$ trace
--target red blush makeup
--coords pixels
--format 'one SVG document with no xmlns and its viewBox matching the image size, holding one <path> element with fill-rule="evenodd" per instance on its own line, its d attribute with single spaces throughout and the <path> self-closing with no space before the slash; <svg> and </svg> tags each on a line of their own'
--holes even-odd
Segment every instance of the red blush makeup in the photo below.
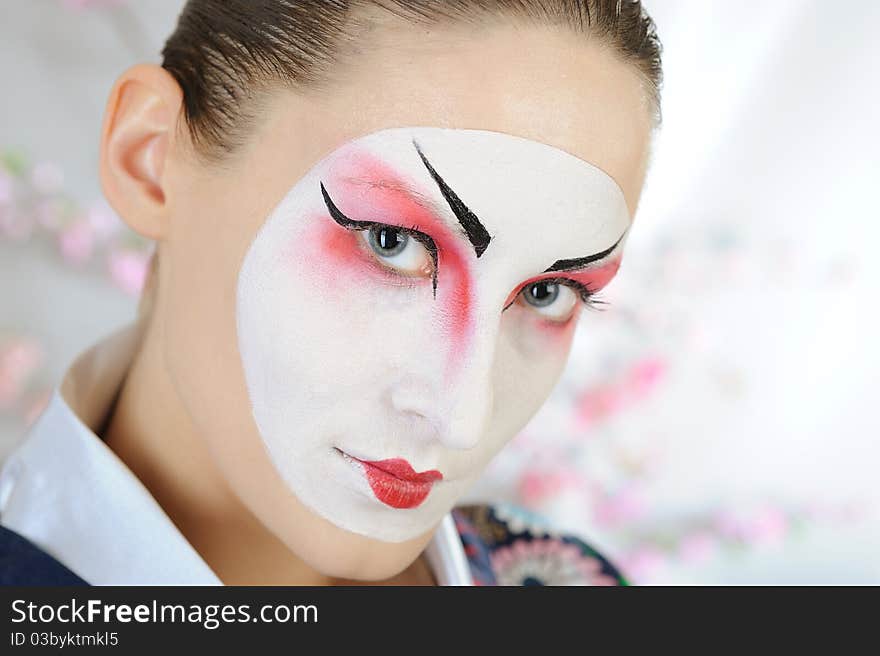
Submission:
<svg viewBox="0 0 880 656">
<path fill-rule="evenodd" d="M 583 309 L 583 304 L 578 302 L 575 306 L 570 319 L 563 321 L 555 321 L 549 320 L 534 312 L 530 312 L 532 321 L 536 330 L 545 337 L 552 340 L 554 344 L 564 345 L 568 338 L 573 337 L 578 318 Z"/>
<path fill-rule="evenodd" d="M 472 305 L 472 275 L 467 252 L 462 245 L 460 236 L 453 233 L 445 222 L 431 210 L 420 203 L 405 190 L 416 187 L 385 163 L 370 154 L 359 152 L 347 156 L 333 171 L 327 185 L 335 191 L 334 200 L 345 214 L 358 221 L 378 222 L 403 228 L 412 228 L 430 236 L 436 244 L 438 273 L 436 294 L 437 308 L 441 329 L 448 338 L 450 353 L 447 375 L 453 375 L 467 351 L 473 330 Z M 335 261 L 350 262 L 352 249 L 359 250 L 355 235 L 337 225 L 323 221 L 333 229 L 348 232 L 354 241 L 349 244 L 341 237 L 333 237 L 330 243 Z"/>
</svg>

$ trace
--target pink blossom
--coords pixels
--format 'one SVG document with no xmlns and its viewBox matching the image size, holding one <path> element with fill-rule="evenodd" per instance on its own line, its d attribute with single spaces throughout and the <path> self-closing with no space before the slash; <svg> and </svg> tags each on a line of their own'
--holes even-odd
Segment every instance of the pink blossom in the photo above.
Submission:
<svg viewBox="0 0 880 656">
<path fill-rule="evenodd" d="M 108 257 L 108 267 L 111 278 L 116 285 L 126 293 L 133 296 L 137 295 L 142 291 L 147 275 L 150 255 L 129 250 L 118 250 L 110 253 Z"/>
<path fill-rule="evenodd" d="M 526 505 L 533 506 L 539 503 L 548 493 L 548 486 L 546 481 L 542 475 L 534 472 L 526 472 L 520 479 L 518 486 L 518 496 Z"/>
<path fill-rule="evenodd" d="M 518 495 L 520 499 L 526 506 L 533 507 L 552 497 L 557 495 L 568 488 L 579 487 L 583 485 L 583 476 L 577 472 L 564 467 L 560 467 L 550 470 L 542 470 L 534 469 L 525 471 L 519 481 L 518 488 Z"/>
<path fill-rule="evenodd" d="M 77 265 L 88 261 L 94 251 L 95 241 L 93 229 L 87 220 L 79 219 L 65 227 L 59 236 L 59 249 L 64 259 L 69 263 Z"/>
<path fill-rule="evenodd" d="M 19 211 L 15 208 L 10 206 L 6 207 L 0 205 L 0 235 L 13 241 L 23 241 L 29 238 L 33 231 L 33 224 L 28 215 Z"/>
<path fill-rule="evenodd" d="M 719 534 L 725 538 L 734 540 L 743 539 L 745 531 L 744 523 L 731 511 L 724 509 L 717 512 L 714 519 L 714 525 Z"/>
<path fill-rule="evenodd" d="M 4 171 L 0 169 L 0 206 L 10 204 L 13 199 L 13 183 L 11 177 Z"/>
<path fill-rule="evenodd" d="M 606 418 L 611 415 L 620 411 L 630 402 L 644 398 L 654 389 L 665 373 L 666 365 L 664 361 L 654 356 L 637 362 L 630 370 L 622 381 L 592 387 L 584 391 L 576 400 L 574 405 L 575 423 L 578 429 L 582 429 Z"/>
<path fill-rule="evenodd" d="M 575 403 L 575 422 L 579 428 L 585 428 L 605 418 L 619 409 L 623 401 L 623 397 L 618 389 L 610 385 L 590 389 L 581 394 Z"/>
<path fill-rule="evenodd" d="M 789 524 L 788 520 L 784 513 L 778 509 L 770 506 L 763 506 L 745 523 L 744 537 L 746 541 L 754 545 L 775 546 L 783 542 L 788 532 Z"/>
<path fill-rule="evenodd" d="M 623 574 L 635 582 L 646 583 L 668 564 L 668 557 L 663 551 L 652 545 L 646 545 L 637 548 L 631 552 L 623 555 L 619 560 Z"/>
<path fill-rule="evenodd" d="M 41 162 L 35 166 L 31 172 L 31 183 L 38 192 L 48 195 L 58 193 L 62 189 L 64 182 L 64 175 L 62 170 L 59 165 L 53 162 Z"/>
<path fill-rule="evenodd" d="M 46 199 L 37 203 L 34 212 L 34 217 L 37 223 L 47 230 L 54 231 L 60 227 L 64 213 L 61 203 L 56 199 Z"/>
<path fill-rule="evenodd" d="M 697 564 L 702 563 L 710 559 L 717 551 L 719 546 L 717 538 L 708 531 L 702 531 L 698 530 L 684 535 L 678 545 L 678 553 L 680 558 L 684 561 L 693 564 Z"/>
<path fill-rule="evenodd" d="M 664 361 L 655 357 L 653 358 L 649 357 L 635 364 L 628 373 L 627 382 L 627 387 L 630 394 L 634 399 L 640 399 L 646 396 L 654 389 L 665 373 L 666 369 L 666 365 Z"/>
<path fill-rule="evenodd" d="M 92 227 L 96 240 L 100 243 L 104 243 L 120 231 L 123 225 L 119 218 L 109 205 L 103 201 L 99 201 L 92 204 L 88 209 L 86 213 L 87 220 Z"/>
<path fill-rule="evenodd" d="M 600 526 L 616 526 L 642 517 L 648 508 L 642 492 L 634 484 L 614 494 L 607 496 L 594 507 L 594 519 Z"/>
<path fill-rule="evenodd" d="M 8 408 L 15 404 L 22 394 L 24 385 L 27 380 L 43 362 L 44 356 L 42 349 L 34 340 L 26 338 L 16 338 L 4 344 L 0 344 L 0 407 Z"/>
</svg>

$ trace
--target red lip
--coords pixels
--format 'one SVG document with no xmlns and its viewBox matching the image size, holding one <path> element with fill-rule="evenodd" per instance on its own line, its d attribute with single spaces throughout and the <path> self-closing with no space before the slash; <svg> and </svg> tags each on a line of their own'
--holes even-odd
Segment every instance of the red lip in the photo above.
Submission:
<svg viewBox="0 0 880 656">
<path fill-rule="evenodd" d="M 377 461 L 357 461 L 363 464 L 368 481 L 373 492 L 380 501 L 394 508 L 413 508 L 418 506 L 426 499 L 432 488 L 433 483 L 443 479 L 441 472 L 434 470 L 429 470 L 422 472 L 416 472 L 407 460 L 400 458 Z"/>
</svg>

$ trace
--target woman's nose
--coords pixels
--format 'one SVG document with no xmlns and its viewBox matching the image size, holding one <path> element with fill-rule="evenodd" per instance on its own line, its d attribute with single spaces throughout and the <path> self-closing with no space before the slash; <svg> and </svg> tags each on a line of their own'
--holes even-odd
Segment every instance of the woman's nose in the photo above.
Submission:
<svg viewBox="0 0 880 656">
<path fill-rule="evenodd" d="M 453 383 L 447 421 L 441 439 L 448 448 L 466 450 L 476 447 L 485 434 L 492 414 L 494 399 L 494 392 L 492 382 L 492 372 L 494 357 L 494 345 L 487 344 L 476 352 L 463 365 L 458 374 L 457 383 Z"/>
<path fill-rule="evenodd" d="M 487 430 L 493 408 L 493 367 L 498 330 L 494 325 L 475 330 L 475 335 L 465 353 L 452 353 L 434 346 L 433 351 L 442 357 L 435 363 L 432 372 L 412 373 L 394 384 L 390 391 L 391 405 L 397 413 L 422 419 L 430 429 L 432 437 L 451 449 L 466 450 L 476 447 Z"/>
</svg>

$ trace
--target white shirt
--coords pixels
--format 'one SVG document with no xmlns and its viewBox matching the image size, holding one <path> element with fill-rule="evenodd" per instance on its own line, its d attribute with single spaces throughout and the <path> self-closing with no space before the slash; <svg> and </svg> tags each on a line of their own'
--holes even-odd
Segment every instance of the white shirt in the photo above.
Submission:
<svg viewBox="0 0 880 656">
<path fill-rule="evenodd" d="M 220 580 L 172 522 L 142 483 L 96 434 L 105 421 L 135 353 L 139 336 L 137 325 L 132 325 L 97 344 L 80 356 L 66 374 L 60 386 L 22 444 L 9 455 L 0 471 L 0 524 L 26 538 L 90 584 L 98 585 L 220 585 Z M 474 585 L 464 550 L 450 514 L 445 516 L 425 552 L 429 564 L 439 585 Z"/>
</svg>

